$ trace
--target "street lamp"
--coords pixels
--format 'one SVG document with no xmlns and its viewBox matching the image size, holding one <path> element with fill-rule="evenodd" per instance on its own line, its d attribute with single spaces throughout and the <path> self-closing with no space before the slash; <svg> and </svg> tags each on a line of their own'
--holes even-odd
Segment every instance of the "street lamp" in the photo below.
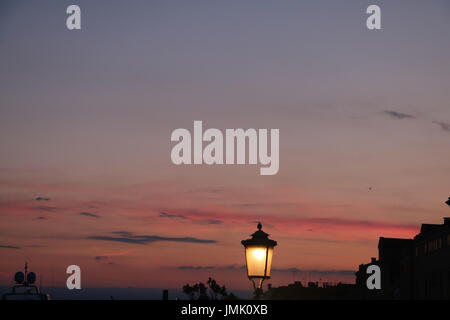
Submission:
<svg viewBox="0 0 450 320">
<path fill-rule="evenodd" d="M 277 245 L 277 242 L 268 238 L 269 234 L 263 232 L 261 223 L 258 223 L 256 232 L 251 235 L 251 239 L 244 240 L 240 241 L 245 248 L 245 254 L 248 278 L 252 281 L 255 292 L 255 297 L 258 298 L 262 295 L 262 284 L 265 279 L 270 279 L 270 274 L 274 247 Z"/>
</svg>

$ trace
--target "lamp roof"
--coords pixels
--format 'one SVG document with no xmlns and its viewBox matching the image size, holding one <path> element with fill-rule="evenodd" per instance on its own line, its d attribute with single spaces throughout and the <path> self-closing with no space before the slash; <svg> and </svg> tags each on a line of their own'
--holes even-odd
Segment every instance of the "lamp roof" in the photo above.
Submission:
<svg viewBox="0 0 450 320">
<path fill-rule="evenodd" d="M 242 240 L 241 242 L 245 247 L 250 246 L 264 246 L 273 247 L 277 245 L 277 242 L 268 238 L 269 234 L 265 233 L 262 229 L 262 224 L 259 222 L 257 226 L 258 230 L 251 235 L 252 239 Z"/>
</svg>

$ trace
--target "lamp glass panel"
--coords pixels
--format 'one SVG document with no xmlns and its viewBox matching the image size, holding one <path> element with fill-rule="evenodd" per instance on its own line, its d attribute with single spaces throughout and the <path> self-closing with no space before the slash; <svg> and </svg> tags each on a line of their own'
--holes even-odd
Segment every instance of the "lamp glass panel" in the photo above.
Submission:
<svg viewBox="0 0 450 320">
<path fill-rule="evenodd" d="M 274 248 L 270 247 L 268 249 L 267 266 L 266 277 L 270 277 L 271 275 L 271 268 L 273 253 L 273 249 Z"/>
<path fill-rule="evenodd" d="M 246 248 L 247 273 L 249 277 L 260 277 L 264 278 L 270 276 L 270 270 L 272 259 L 273 252 L 273 248 L 269 248 L 262 246 L 251 246 Z M 266 257 L 267 259 L 267 269 L 266 266 Z"/>
</svg>

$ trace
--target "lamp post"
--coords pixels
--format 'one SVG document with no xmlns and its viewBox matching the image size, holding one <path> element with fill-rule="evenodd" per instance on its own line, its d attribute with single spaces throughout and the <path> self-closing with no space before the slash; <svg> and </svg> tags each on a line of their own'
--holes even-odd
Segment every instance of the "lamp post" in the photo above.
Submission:
<svg viewBox="0 0 450 320">
<path fill-rule="evenodd" d="M 277 245 L 277 242 L 268 238 L 269 234 L 262 231 L 262 226 L 259 222 L 257 226 L 258 230 L 251 235 L 251 239 L 244 240 L 240 241 L 245 248 L 245 254 L 248 278 L 252 281 L 255 292 L 255 298 L 258 299 L 262 293 L 262 287 L 264 279 L 270 279 L 270 274 L 274 247 Z"/>
</svg>

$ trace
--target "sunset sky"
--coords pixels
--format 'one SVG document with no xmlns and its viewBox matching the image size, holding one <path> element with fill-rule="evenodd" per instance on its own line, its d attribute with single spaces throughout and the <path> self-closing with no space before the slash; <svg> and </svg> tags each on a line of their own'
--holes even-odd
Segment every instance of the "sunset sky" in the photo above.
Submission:
<svg viewBox="0 0 450 320">
<path fill-rule="evenodd" d="M 142 1 L 11 1 L 0 2 L 0 285 L 10 285 L 13 274 L 27 261 L 47 285 L 65 286 L 65 268 L 72 263 L 81 266 L 83 287 L 126 287 L 179 288 L 187 282 L 206 281 L 209 275 L 233 289 L 251 289 L 244 270 L 244 251 L 240 242 L 256 230 L 257 221 L 263 222 L 263 230 L 279 243 L 274 252 L 272 285 L 311 280 L 353 282 L 356 267 L 376 256 L 378 237 L 411 237 L 418 233 L 421 223 L 440 223 L 450 212 L 443 203 L 450 194 L 450 4 L 449 0 L 345 1 L 255 1 Z M 202 120 L 204 128 L 280 128 L 280 170 L 276 176 L 261 176 L 257 165 L 175 166 L 171 161 L 171 132 L 177 128 L 193 129 L 193 120 Z M 382 8 L 382 31 L 369 31 L 366 27 L 366 6 L 376 3 Z M 66 7 L 77 3 L 82 9 L 82 31 L 66 30 Z"/>
</svg>

